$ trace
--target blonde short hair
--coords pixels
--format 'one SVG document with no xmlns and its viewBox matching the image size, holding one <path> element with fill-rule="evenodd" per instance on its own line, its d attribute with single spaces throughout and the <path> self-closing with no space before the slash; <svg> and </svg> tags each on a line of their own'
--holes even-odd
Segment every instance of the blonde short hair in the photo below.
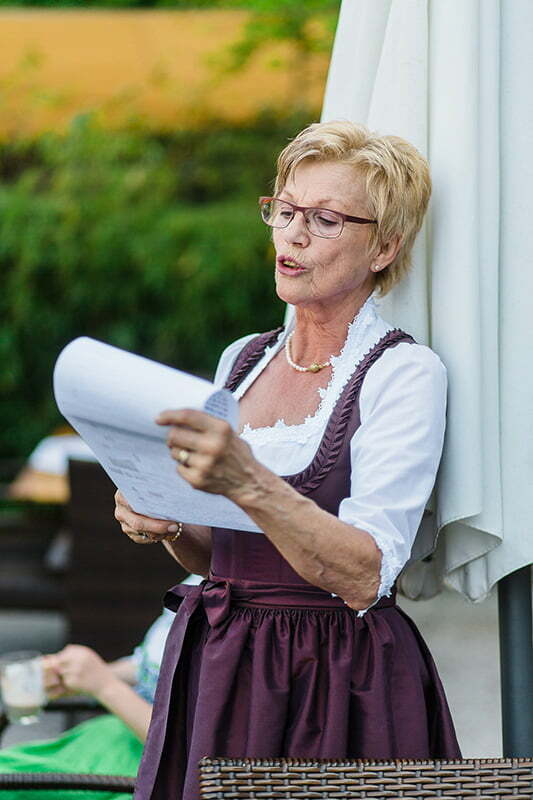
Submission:
<svg viewBox="0 0 533 800">
<path fill-rule="evenodd" d="M 370 250 L 387 242 L 395 235 L 401 236 L 401 246 L 395 259 L 387 268 L 375 274 L 375 283 L 380 295 L 384 295 L 407 274 L 411 263 L 411 252 L 415 238 L 421 226 L 428 204 L 431 192 L 431 182 L 427 160 L 410 143 L 396 136 L 380 136 L 368 130 L 365 126 L 347 121 L 334 121 L 323 123 L 314 123 L 302 130 L 283 150 L 278 158 L 275 191 L 276 196 L 281 192 L 297 166 L 305 159 L 336 162 L 352 165 L 365 178 L 369 216 L 378 222 L 371 227 L 369 244 Z"/>
</svg>

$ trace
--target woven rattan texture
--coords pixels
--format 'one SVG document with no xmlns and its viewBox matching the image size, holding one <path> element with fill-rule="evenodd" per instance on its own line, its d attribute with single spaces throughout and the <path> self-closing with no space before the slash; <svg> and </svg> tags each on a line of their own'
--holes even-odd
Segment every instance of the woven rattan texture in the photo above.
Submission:
<svg viewBox="0 0 533 800">
<path fill-rule="evenodd" d="M 515 800 L 533 800 L 533 759 L 486 759 L 418 761 L 411 760 L 381 761 L 362 760 L 340 761 L 285 759 L 216 759 L 204 758 L 200 763 L 201 800 L 307 800 L 314 798 L 333 800 L 337 798 L 362 798 L 416 800 L 427 798 L 454 798 L 458 800 L 473 798 L 496 800 L 511 797 Z"/>
<path fill-rule="evenodd" d="M 20 791 L 22 799 L 24 790 L 37 789 L 50 790 L 50 797 L 54 798 L 54 790 L 87 790 L 118 793 L 133 793 L 134 787 L 134 777 L 85 774 L 54 773 L 0 773 L 0 799 L 2 790 Z"/>
</svg>

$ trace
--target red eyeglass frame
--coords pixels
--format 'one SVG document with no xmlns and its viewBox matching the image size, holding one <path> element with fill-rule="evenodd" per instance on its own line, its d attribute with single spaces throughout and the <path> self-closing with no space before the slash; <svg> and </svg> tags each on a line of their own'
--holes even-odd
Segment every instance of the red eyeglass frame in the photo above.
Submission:
<svg viewBox="0 0 533 800">
<path fill-rule="evenodd" d="M 319 207 L 304 207 L 296 205 L 287 200 L 276 197 L 261 196 L 258 202 L 260 207 L 273 200 L 277 200 L 290 206 L 295 212 L 300 211 L 305 217 L 305 212 L 311 210 L 327 211 L 328 213 L 332 213 L 342 217 L 344 222 L 348 221 L 360 224 L 377 224 L 377 220 L 372 220 L 346 214 L 336 210 Z M 287 227 L 285 226 L 274 226 L 277 227 Z M 287 224 L 290 224 L 290 220 Z"/>
</svg>

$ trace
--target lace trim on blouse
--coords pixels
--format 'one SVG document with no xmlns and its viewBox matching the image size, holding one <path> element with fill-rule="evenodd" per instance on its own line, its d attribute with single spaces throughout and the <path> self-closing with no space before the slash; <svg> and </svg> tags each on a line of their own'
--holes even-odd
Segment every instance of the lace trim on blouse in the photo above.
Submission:
<svg viewBox="0 0 533 800">
<path fill-rule="evenodd" d="M 303 422 L 295 425 L 287 425 L 281 418 L 272 426 L 253 428 L 247 423 L 241 434 L 248 443 L 258 446 L 289 442 L 304 444 L 312 437 L 321 435 L 338 400 L 348 382 L 355 372 L 358 366 L 377 342 L 368 342 L 369 328 L 378 320 L 375 300 L 371 296 L 362 307 L 348 328 L 346 340 L 339 355 L 331 357 L 332 375 L 327 387 L 318 389 L 321 400 L 316 412 L 307 416 Z M 390 596 L 395 581 L 403 565 L 398 558 L 394 547 L 387 537 L 373 531 L 368 531 L 375 541 L 382 554 L 379 591 L 376 600 L 384 596 Z M 263 367 L 279 349 L 290 330 L 287 330 L 281 340 L 266 349 L 261 362 Z M 367 609 L 357 613 L 362 617 Z"/>
<path fill-rule="evenodd" d="M 395 582 L 404 565 L 400 560 L 396 552 L 389 539 L 382 534 L 374 531 L 367 531 L 373 538 L 382 555 L 380 577 L 380 583 L 377 595 L 377 600 L 384 596 L 390 596 Z M 364 612 L 359 612 L 358 615 L 362 616 Z"/>
<path fill-rule="evenodd" d="M 272 444 L 289 441 L 304 444 L 311 436 L 315 436 L 324 429 L 338 399 L 359 364 L 367 353 L 362 347 L 369 328 L 375 323 L 377 313 L 374 299 L 370 296 L 348 327 L 347 337 L 339 355 L 331 357 L 332 374 L 327 387 L 317 389 L 321 400 L 316 412 L 307 416 L 303 422 L 295 425 L 287 425 L 283 419 L 278 419 L 273 426 L 253 428 L 246 422 L 241 434 L 250 445 Z M 264 364 L 269 363 L 271 351 L 278 351 L 281 341 L 266 349 L 262 360 Z"/>
</svg>

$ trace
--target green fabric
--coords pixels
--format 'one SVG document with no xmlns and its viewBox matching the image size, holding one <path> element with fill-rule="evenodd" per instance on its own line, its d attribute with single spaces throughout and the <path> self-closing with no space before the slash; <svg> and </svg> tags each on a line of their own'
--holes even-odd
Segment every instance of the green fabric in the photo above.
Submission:
<svg viewBox="0 0 533 800">
<path fill-rule="evenodd" d="M 28 743 L 0 750 L 0 772 L 61 772 L 103 774 L 132 776 L 136 775 L 142 752 L 143 745 L 124 723 L 115 716 L 103 715 L 78 725 L 54 740 Z M 54 800 L 74 800 L 78 798 L 85 800 L 131 800 L 131 794 L 87 791 L 65 791 L 55 790 L 53 794 Z M 51 800 L 50 790 L 2 791 L 0 800 Z"/>
</svg>

